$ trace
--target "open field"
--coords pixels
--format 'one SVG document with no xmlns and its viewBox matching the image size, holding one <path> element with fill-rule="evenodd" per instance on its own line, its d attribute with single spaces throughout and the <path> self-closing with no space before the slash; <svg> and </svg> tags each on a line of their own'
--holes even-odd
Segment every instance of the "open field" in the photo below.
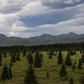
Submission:
<svg viewBox="0 0 84 84">
<path fill-rule="evenodd" d="M 43 58 L 42 67 L 40 68 L 34 68 L 35 72 L 37 78 L 36 78 L 39 84 L 48 84 L 46 83 L 51 84 L 69 84 L 69 81 L 71 77 L 73 77 L 74 83 L 75 84 L 81 84 L 80 82 L 80 78 L 83 73 L 84 75 L 84 64 L 82 64 L 82 69 L 78 69 L 77 67 L 79 62 L 79 60 L 83 54 L 84 53 L 80 53 L 80 51 L 76 51 L 74 55 L 70 55 L 71 61 L 72 59 L 72 63 L 73 65 L 76 61 L 76 66 L 75 64 L 76 69 L 74 70 L 72 70 L 72 66 L 68 66 L 66 65 L 67 76 L 61 77 L 59 76 L 59 72 L 62 64 L 59 65 L 57 62 L 58 58 L 59 51 L 54 51 L 54 53 L 51 60 L 50 58 L 49 60 L 49 51 L 40 51 L 41 54 L 43 54 Z M 20 53 L 20 61 L 15 61 L 17 62 L 13 63 L 12 70 L 13 78 L 9 80 L 7 80 L 6 79 L 5 84 L 24 84 L 24 78 L 26 74 L 25 71 L 28 69 L 29 65 L 27 60 L 27 56 L 30 51 L 27 51 L 26 54 L 26 56 L 23 56 L 23 52 Z M 6 53 L 7 55 L 6 59 L 5 57 L 4 59 L 4 55 L 2 55 L 2 66 L 0 66 L 0 76 L 2 73 L 2 69 L 5 63 L 7 63 L 8 67 L 10 64 L 10 62 L 11 58 L 10 53 Z M 68 53 L 67 51 L 62 51 L 61 50 L 63 59 L 65 62 L 65 59 Z M 47 72 L 49 72 L 49 76 L 47 79 L 46 76 Z M 31 55 L 33 55 L 33 58 L 35 58 L 35 53 L 37 52 L 35 52 Z M 2 83 L 2 80 L 0 80 L 0 83 Z"/>
</svg>

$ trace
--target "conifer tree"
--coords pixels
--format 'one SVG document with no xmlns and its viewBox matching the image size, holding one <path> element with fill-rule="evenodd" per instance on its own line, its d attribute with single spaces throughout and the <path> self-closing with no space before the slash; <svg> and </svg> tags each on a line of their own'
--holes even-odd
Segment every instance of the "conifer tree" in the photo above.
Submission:
<svg viewBox="0 0 84 84">
<path fill-rule="evenodd" d="M 18 52 L 16 59 L 18 62 L 20 59 L 20 54 Z"/>
<path fill-rule="evenodd" d="M 83 54 L 81 59 L 83 64 L 84 62 L 84 55 Z"/>
<path fill-rule="evenodd" d="M 8 68 L 6 64 L 5 64 L 2 71 L 1 78 L 3 80 L 4 80 L 8 79 L 9 81 L 9 77 Z"/>
<path fill-rule="evenodd" d="M 73 82 L 73 78 L 70 79 L 70 84 L 75 84 Z"/>
<path fill-rule="evenodd" d="M 46 78 L 47 78 L 51 77 L 49 76 L 49 72 L 47 72 Z"/>
<path fill-rule="evenodd" d="M 11 61 L 15 63 L 16 62 L 16 58 L 14 54 L 13 56 L 12 54 Z"/>
<path fill-rule="evenodd" d="M 60 71 L 60 77 L 66 76 L 67 74 L 66 68 L 64 64 L 62 64 Z"/>
<path fill-rule="evenodd" d="M 78 69 L 82 69 L 82 63 L 80 58 L 79 60 Z"/>
<path fill-rule="evenodd" d="M 42 64 L 39 53 L 37 52 L 36 51 L 35 58 L 34 66 L 37 67 L 37 68 L 42 66 Z"/>
<path fill-rule="evenodd" d="M 36 76 L 33 68 L 32 69 L 32 65 L 31 64 L 29 68 L 26 72 L 26 75 L 24 80 L 24 84 L 38 84 L 36 80 Z"/>
<path fill-rule="evenodd" d="M 2 64 L 2 55 L 0 51 L 0 67 Z"/>
<path fill-rule="evenodd" d="M 12 79 L 13 75 L 12 74 L 11 66 L 9 66 L 9 79 Z"/>
<path fill-rule="evenodd" d="M 65 64 L 70 66 L 71 64 L 72 66 L 72 63 L 69 53 L 65 59 Z"/>
<path fill-rule="evenodd" d="M 33 64 L 33 57 L 31 53 L 30 52 L 27 56 L 28 62 L 29 64 Z"/>
<path fill-rule="evenodd" d="M 62 52 L 60 51 L 59 50 L 58 61 L 57 60 L 58 64 L 62 64 L 63 62 Z"/>
</svg>

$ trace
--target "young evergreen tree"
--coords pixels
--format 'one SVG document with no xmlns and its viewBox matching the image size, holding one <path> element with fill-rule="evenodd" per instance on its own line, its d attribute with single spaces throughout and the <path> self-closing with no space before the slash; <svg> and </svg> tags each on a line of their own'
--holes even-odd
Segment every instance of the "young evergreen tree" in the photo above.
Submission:
<svg viewBox="0 0 84 84">
<path fill-rule="evenodd" d="M 81 59 L 83 64 L 84 62 L 84 55 L 83 54 Z"/>
<path fill-rule="evenodd" d="M 24 80 L 24 84 L 38 84 L 36 80 L 36 76 L 34 70 L 31 65 L 30 65 L 29 69 L 26 71 L 26 75 Z"/>
<path fill-rule="evenodd" d="M 82 69 L 82 63 L 80 58 L 79 60 L 78 69 Z"/>
<path fill-rule="evenodd" d="M 66 68 L 64 64 L 62 64 L 60 71 L 60 77 L 66 76 L 67 74 Z"/>
<path fill-rule="evenodd" d="M 6 64 L 5 64 L 2 71 L 1 78 L 3 80 L 4 80 L 8 79 L 9 81 L 9 77 L 8 68 Z"/>
<path fill-rule="evenodd" d="M 39 66 L 39 69 L 42 65 L 42 64 L 39 53 L 37 52 L 36 51 L 35 58 L 34 66 L 38 68 Z"/>
<path fill-rule="evenodd" d="M 44 54 L 40 53 L 40 59 L 42 63 L 43 61 L 43 55 Z"/>
<path fill-rule="evenodd" d="M 73 81 L 73 77 L 72 79 L 71 77 L 70 82 L 69 84 L 74 84 Z"/>
<path fill-rule="evenodd" d="M 11 60 L 14 64 L 16 62 L 16 58 L 15 55 L 12 55 Z"/>
<path fill-rule="evenodd" d="M 18 52 L 16 59 L 18 62 L 20 59 L 20 54 Z"/>
<path fill-rule="evenodd" d="M 9 66 L 9 71 L 8 69 L 9 75 L 9 79 L 12 79 L 13 75 L 12 74 L 11 66 Z"/>
<path fill-rule="evenodd" d="M 65 59 L 65 64 L 71 66 L 72 64 L 72 63 L 69 53 Z"/>
<path fill-rule="evenodd" d="M 29 64 L 33 64 L 33 58 L 32 53 L 29 53 L 27 56 L 28 62 Z"/>
<path fill-rule="evenodd" d="M 47 78 L 51 77 L 49 76 L 49 72 L 47 72 L 46 78 Z"/>
<path fill-rule="evenodd" d="M 2 66 L 2 55 L 0 51 L 0 66 Z"/>
<path fill-rule="evenodd" d="M 58 61 L 57 60 L 58 64 L 62 64 L 63 62 L 62 52 L 60 51 L 59 50 Z"/>
</svg>

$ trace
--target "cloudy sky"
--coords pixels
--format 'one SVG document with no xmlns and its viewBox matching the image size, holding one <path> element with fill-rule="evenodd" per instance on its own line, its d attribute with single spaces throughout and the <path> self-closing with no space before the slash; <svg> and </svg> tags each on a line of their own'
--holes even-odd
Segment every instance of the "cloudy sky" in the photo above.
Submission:
<svg viewBox="0 0 84 84">
<path fill-rule="evenodd" d="M 84 33 L 84 0 L 0 0 L 0 33 L 7 34 L 5 35 L 12 36 L 29 37 L 33 36 L 37 36 L 43 34 L 49 34 L 56 35 L 66 33 L 72 32 L 79 33 L 79 34 Z"/>
</svg>

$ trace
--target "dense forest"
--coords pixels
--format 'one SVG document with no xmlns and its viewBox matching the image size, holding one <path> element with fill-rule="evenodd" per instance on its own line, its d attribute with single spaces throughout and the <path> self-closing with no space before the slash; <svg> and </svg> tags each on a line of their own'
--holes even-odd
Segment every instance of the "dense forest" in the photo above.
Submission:
<svg viewBox="0 0 84 84">
<path fill-rule="evenodd" d="M 0 84 L 48 84 L 46 83 L 51 84 L 84 84 L 84 43 L 73 43 L 69 44 L 60 44 L 42 45 L 24 46 L 12 46 L 0 47 Z"/>
</svg>

